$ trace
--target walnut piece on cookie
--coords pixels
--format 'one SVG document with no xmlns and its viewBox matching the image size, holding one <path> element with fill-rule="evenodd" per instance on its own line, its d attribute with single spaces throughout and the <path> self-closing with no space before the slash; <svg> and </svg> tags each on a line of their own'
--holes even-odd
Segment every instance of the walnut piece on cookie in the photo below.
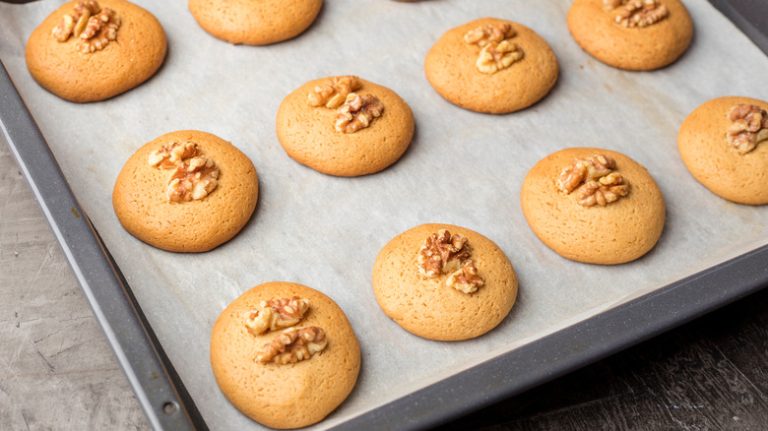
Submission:
<svg viewBox="0 0 768 431">
<path fill-rule="evenodd" d="M 579 202 L 582 206 L 591 207 L 597 205 L 604 206 L 626 196 L 629 190 L 627 185 L 620 173 L 613 172 L 596 180 L 587 181 L 579 190 L 578 198 Z"/>
<path fill-rule="evenodd" d="M 163 144 L 161 148 L 151 153 L 148 158 L 149 165 L 153 167 L 159 167 L 165 169 L 171 169 L 175 167 L 184 160 L 196 156 L 198 153 L 198 147 L 196 143 L 186 141 L 188 142 L 173 142 L 169 144 Z"/>
<path fill-rule="evenodd" d="M 162 169 L 175 169 L 168 181 L 166 189 L 166 196 L 169 202 L 185 202 L 203 199 L 217 188 L 220 171 L 212 159 L 202 156 L 197 144 L 189 141 L 185 142 L 175 142 L 163 144 L 160 148 L 149 155 L 148 162 L 150 166 Z"/>
<path fill-rule="evenodd" d="M 74 7 L 73 13 L 64 15 L 58 25 L 53 28 L 52 35 L 58 42 L 65 42 L 73 35 L 78 38 L 86 27 L 91 16 L 100 12 L 100 7 L 95 0 L 79 1 Z"/>
<path fill-rule="evenodd" d="M 728 113 L 728 117 L 731 122 L 726 135 L 728 143 L 740 154 L 744 155 L 754 150 L 761 143 L 768 142 L 768 112 L 756 105 L 744 104 L 737 104 L 732 107 Z"/>
<path fill-rule="evenodd" d="M 325 106 L 327 108 L 333 109 L 337 108 L 343 104 L 349 94 L 360 89 L 362 85 L 359 79 L 355 76 L 339 76 L 330 78 L 324 83 L 317 85 L 313 89 L 308 95 L 308 101 L 310 106 L 315 107 Z"/>
<path fill-rule="evenodd" d="M 446 285 L 462 292 L 469 294 L 476 292 L 484 283 L 483 278 L 478 275 L 477 270 L 471 258 L 472 251 L 466 237 L 458 234 L 451 234 L 447 229 L 442 229 L 430 235 L 423 243 L 418 252 L 417 259 L 419 273 L 426 278 L 436 278 L 446 274 L 450 274 L 446 280 Z"/>
<path fill-rule="evenodd" d="M 340 133 L 351 134 L 370 126 L 375 119 L 381 116 L 384 110 L 384 105 L 376 96 L 369 94 L 361 95 L 356 92 L 362 88 L 362 82 L 355 76 L 338 76 L 329 78 L 324 82 L 315 86 L 308 94 L 307 98 L 310 106 L 337 109 L 337 114 L 334 125 L 335 130 Z"/>
<path fill-rule="evenodd" d="M 88 0 L 76 3 L 71 14 L 65 14 L 59 24 L 54 27 L 51 34 L 59 42 L 66 42 L 72 36 L 80 39 L 78 49 L 84 53 L 92 53 L 104 49 L 112 41 L 116 40 L 121 21 L 114 10 L 106 7 L 102 9 L 96 0 Z"/>
<path fill-rule="evenodd" d="M 290 364 L 309 359 L 326 348 L 328 343 L 325 333 L 321 328 L 314 326 L 302 328 L 292 328 L 285 330 L 278 335 L 269 343 L 265 345 L 262 351 L 257 354 L 255 360 L 260 363 L 267 364 L 271 362 L 280 365 Z"/>
<path fill-rule="evenodd" d="M 479 72 L 486 74 L 493 74 L 509 67 L 514 63 L 522 59 L 524 54 L 521 48 L 516 44 L 509 40 L 517 35 L 510 23 L 493 23 L 480 26 L 473 29 L 464 34 L 464 40 L 467 44 L 474 45 L 481 48 L 476 61 L 476 67 Z"/>
<path fill-rule="evenodd" d="M 468 259 L 462 263 L 460 268 L 449 275 L 446 281 L 446 285 L 467 294 L 470 294 L 475 292 L 486 283 L 484 279 L 478 275 L 478 271 L 472 260 Z"/>
<path fill-rule="evenodd" d="M 170 202 L 184 202 L 203 199 L 216 189 L 218 185 L 219 170 L 211 159 L 200 156 L 189 159 L 178 165 L 169 182 L 166 191 L 166 195 Z"/>
<path fill-rule="evenodd" d="M 617 167 L 614 159 L 608 156 L 600 154 L 595 154 L 587 158 L 574 160 L 573 164 L 563 169 L 556 181 L 556 188 L 567 195 L 578 189 L 578 201 L 581 206 L 590 207 L 597 205 L 604 206 L 628 195 L 629 191 L 629 185 L 620 173 L 614 171 Z"/>
<path fill-rule="evenodd" d="M 261 301 L 257 307 L 245 313 L 244 319 L 244 323 L 248 331 L 253 335 L 260 335 L 272 331 L 293 326 L 300 322 L 309 308 L 310 303 L 308 299 L 294 296 L 290 298 L 273 298 L 267 301 Z"/>
<path fill-rule="evenodd" d="M 419 271 L 423 276 L 431 278 L 438 277 L 447 271 L 447 267 L 448 263 L 455 260 L 462 261 L 468 259 L 471 253 L 466 238 L 458 234 L 452 235 L 447 229 L 442 229 L 427 238 L 421 247 L 417 258 Z"/>
<path fill-rule="evenodd" d="M 261 301 L 258 307 L 245 313 L 245 325 L 250 334 L 256 336 L 283 328 L 289 328 L 284 330 L 262 349 L 256 356 L 256 361 L 265 364 L 272 362 L 279 364 L 289 364 L 309 359 L 315 354 L 325 349 L 327 345 L 325 333 L 322 329 L 314 326 L 302 328 L 290 328 L 300 322 L 304 317 L 309 307 L 310 303 L 308 299 L 297 296 L 287 298 L 272 298 L 267 301 Z"/>
<path fill-rule="evenodd" d="M 609 12 L 615 12 L 614 18 L 614 22 L 619 25 L 626 28 L 642 28 L 650 26 L 659 22 L 668 17 L 669 11 L 667 7 L 662 4 L 661 0 L 603 0 L 604 9 Z"/>
<path fill-rule="evenodd" d="M 354 133 L 370 126 L 375 119 L 381 116 L 384 110 L 384 105 L 377 97 L 370 94 L 360 95 L 357 93 L 349 93 L 344 103 L 338 110 L 336 120 L 334 126 L 336 131 L 348 134 Z"/>
<path fill-rule="evenodd" d="M 482 48 L 477 60 L 476 65 L 478 71 L 487 74 L 492 74 L 511 66 L 515 62 L 523 58 L 523 52 L 519 46 L 506 39 L 499 43 L 491 43 Z"/>
<path fill-rule="evenodd" d="M 493 23 L 479 26 L 471 30 L 464 34 L 464 41 L 469 44 L 474 44 L 481 48 L 491 43 L 499 43 L 504 40 L 516 36 L 516 33 L 510 23 Z"/>
</svg>

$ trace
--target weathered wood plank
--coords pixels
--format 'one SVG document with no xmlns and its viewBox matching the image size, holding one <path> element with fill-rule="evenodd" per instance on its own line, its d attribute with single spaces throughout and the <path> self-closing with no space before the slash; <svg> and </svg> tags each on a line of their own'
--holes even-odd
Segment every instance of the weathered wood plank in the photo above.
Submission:
<svg viewBox="0 0 768 431">
<path fill-rule="evenodd" d="M 83 296 L 79 287 L 28 186 L 20 173 L 5 144 L 0 141 L 0 430 L 144 430 L 149 428 L 134 396 Z"/>
</svg>

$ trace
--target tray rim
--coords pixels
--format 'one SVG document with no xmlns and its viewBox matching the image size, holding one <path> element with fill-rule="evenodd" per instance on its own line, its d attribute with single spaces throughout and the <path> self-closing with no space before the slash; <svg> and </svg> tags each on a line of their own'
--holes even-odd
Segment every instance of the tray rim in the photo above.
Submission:
<svg viewBox="0 0 768 431">
<path fill-rule="evenodd" d="M 331 428 L 335 430 L 421 429 L 438 425 L 507 397 L 518 394 L 665 332 L 768 286 L 768 244 L 643 295 L 491 359 L 350 419 Z M 151 426 L 157 430 L 188 430 L 208 428 L 145 317 L 129 286 L 94 227 L 79 205 L 43 136 L 15 87 L 0 58 L 0 140 L 5 140 L 30 186 L 89 303 Z M 768 56 L 768 34 L 751 22 L 756 16 L 746 14 L 728 0 L 708 0 Z M 169 402 L 173 408 L 169 414 L 162 410 Z"/>
<path fill-rule="evenodd" d="M 156 430 L 181 430 L 208 429 L 143 314 L 125 279 L 87 216 L 78 203 L 42 134 L 14 85 L 0 58 L 0 140 L 7 143 L 43 212 L 82 289 L 90 307 L 128 380 L 151 426 Z"/>
</svg>

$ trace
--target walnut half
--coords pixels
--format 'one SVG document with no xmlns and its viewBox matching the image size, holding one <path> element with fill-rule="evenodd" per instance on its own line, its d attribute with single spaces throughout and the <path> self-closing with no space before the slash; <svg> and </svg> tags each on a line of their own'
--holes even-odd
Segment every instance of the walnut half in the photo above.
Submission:
<svg viewBox="0 0 768 431">
<path fill-rule="evenodd" d="M 568 194 L 585 182 L 590 180 L 594 180 L 609 174 L 616 167 L 615 160 L 605 155 L 597 154 L 585 159 L 578 159 L 574 161 L 573 165 L 565 168 L 561 173 L 557 182 L 558 189 Z"/>
<path fill-rule="evenodd" d="M 328 343 L 325 333 L 321 328 L 314 326 L 311 327 L 286 329 L 278 335 L 257 354 L 255 360 L 263 364 L 272 363 L 282 365 L 294 363 L 309 359 L 326 348 Z"/>
<path fill-rule="evenodd" d="M 317 107 L 323 106 L 327 108 L 335 109 L 342 105 L 349 94 L 360 89 L 362 85 L 358 78 L 354 76 L 339 76 L 328 79 L 325 83 L 316 86 L 308 95 L 308 101 L 310 106 Z"/>
<path fill-rule="evenodd" d="M 524 57 L 523 50 L 516 44 L 509 40 L 517 35 L 510 23 L 492 23 L 480 26 L 469 31 L 464 36 L 464 40 L 467 44 L 474 45 L 480 48 L 476 63 L 476 67 L 479 72 L 486 74 L 493 74 L 499 71 L 507 68 Z"/>
<path fill-rule="evenodd" d="M 163 144 L 160 149 L 154 151 L 149 155 L 148 160 L 149 166 L 158 167 L 165 169 L 171 169 L 175 167 L 184 160 L 196 156 L 198 153 L 198 147 L 196 143 L 187 141 L 185 142 L 174 142 L 170 144 Z"/>
<path fill-rule="evenodd" d="M 218 185 L 219 170 L 211 159 L 202 156 L 198 156 L 187 160 L 178 165 L 169 182 L 166 191 L 166 196 L 170 202 L 185 202 L 195 200 L 201 200 L 210 194 Z"/>
<path fill-rule="evenodd" d="M 220 172 L 212 159 L 202 156 L 197 144 L 189 141 L 183 142 L 173 142 L 169 144 L 163 144 L 159 149 L 152 152 L 148 157 L 148 164 L 159 169 L 173 169 L 166 188 L 166 196 L 169 202 L 182 202 L 203 199 L 217 188 Z"/>
<path fill-rule="evenodd" d="M 498 43 L 506 39 L 514 37 L 517 34 L 509 23 L 490 23 L 476 28 L 465 33 L 464 37 L 464 41 L 469 44 L 474 44 L 481 48 L 490 43 Z"/>
<path fill-rule="evenodd" d="M 618 172 L 613 172 L 596 180 L 587 181 L 579 190 L 578 198 L 581 205 L 588 207 L 596 205 L 604 206 L 628 195 L 629 189 L 622 176 Z"/>
<path fill-rule="evenodd" d="M 457 234 L 452 235 L 448 230 L 442 229 L 427 238 L 420 248 L 417 259 L 420 274 L 429 278 L 435 278 L 449 271 L 449 263 L 455 261 L 460 262 L 469 258 L 471 253 L 467 240 L 464 236 Z"/>
<path fill-rule="evenodd" d="M 446 281 L 446 285 L 467 294 L 470 294 L 475 292 L 484 285 L 484 279 L 478 275 L 478 271 L 473 261 L 471 259 L 464 261 L 459 269 L 450 274 Z"/>
<path fill-rule="evenodd" d="M 614 18 L 614 22 L 619 25 L 628 28 L 642 28 L 650 26 L 659 22 L 668 17 L 669 11 L 667 7 L 662 4 L 660 0 L 603 0 L 604 9 L 608 11 L 616 11 Z"/>
<path fill-rule="evenodd" d="M 338 109 L 335 124 L 336 131 L 348 134 L 354 133 L 370 126 L 375 119 L 381 116 L 384 110 L 384 105 L 377 97 L 367 94 L 361 96 L 356 93 L 349 93 L 343 105 Z"/>
<path fill-rule="evenodd" d="M 768 142 L 768 112 L 758 106 L 745 104 L 739 104 L 732 107 L 728 114 L 731 124 L 728 129 L 727 134 L 727 142 L 740 154 L 746 154 L 754 150 L 761 142 Z"/>
<path fill-rule="evenodd" d="M 484 283 L 484 279 L 480 277 L 471 256 L 472 251 L 466 237 L 458 234 L 451 234 L 448 230 L 442 229 L 427 238 L 420 248 L 417 257 L 418 270 L 421 275 L 427 278 L 437 278 L 449 273 L 445 281 L 446 285 L 467 294 L 475 293 Z"/>
<path fill-rule="evenodd" d="M 479 71 L 486 74 L 492 74 L 509 67 L 514 63 L 523 58 L 523 52 L 518 45 L 507 40 L 504 40 L 498 43 L 492 42 L 483 47 L 476 62 L 476 66 Z"/>
<path fill-rule="evenodd" d="M 309 300 L 295 296 L 291 298 L 274 298 L 267 301 L 263 301 L 254 309 L 245 313 L 245 325 L 248 331 L 253 335 L 260 335 L 272 331 L 293 326 L 299 323 L 304 316 L 310 305 Z"/>
<path fill-rule="evenodd" d="M 93 0 L 77 2 L 73 9 L 73 13 L 64 15 L 58 25 L 53 28 L 52 34 L 55 39 L 60 42 L 65 42 L 73 35 L 78 38 L 86 27 L 91 16 L 99 13 L 101 9 L 97 2 Z"/>
<path fill-rule="evenodd" d="M 76 3 L 71 14 L 65 14 L 59 24 L 53 28 L 52 35 L 58 42 L 65 42 L 72 36 L 80 39 L 78 49 L 84 53 L 91 53 L 103 49 L 111 41 L 115 41 L 121 22 L 115 11 L 109 8 L 101 8 L 96 0 L 88 0 Z"/>
<path fill-rule="evenodd" d="M 629 185 L 622 175 L 615 171 L 616 163 L 614 159 L 608 156 L 600 154 L 596 154 L 584 159 L 576 159 L 571 166 L 564 168 L 556 181 L 556 187 L 562 192 L 569 194 L 578 189 L 578 203 L 583 206 L 590 207 L 597 205 L 604 206 L 616 201 L 622 197 L 626 197 L 629 193 Z"/>
<path fill-rule="evenodd" d="M 81 39 L 80 46 L 80 51 L 84 53 L 92 53 L 106 47 L 110 41 L 116 40 L 119 27 L 121 22 L 112 9 L 108 8 L 103 8 L 97 15 L 90 17 L 86 26 L 79 37 Z"/>
</svg>

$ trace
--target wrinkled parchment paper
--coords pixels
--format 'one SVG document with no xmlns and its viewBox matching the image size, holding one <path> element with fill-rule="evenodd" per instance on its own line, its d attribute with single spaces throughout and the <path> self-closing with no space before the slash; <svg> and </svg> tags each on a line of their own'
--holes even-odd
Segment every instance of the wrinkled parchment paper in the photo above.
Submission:
<svg viewBox="0 0 768 431">
<path fill-rule="evenodd" d="M 0 56 L 43 132 L 74 191 L 121 268 L 171 360 L 212 429 L 260 429 L 258 425 L 237 412 L 218 391 L 208 363 L 209 330 L 221 310 L 246 289 L 269 280 L 289 280 L 307 284 L 333 297 L 347 313 L 363 346 L 363 366 L 358 385 L 349 399 L 317 428 L 329 427 L 511 349 L 768 242 L 768 209 L 739 206 L 717 198 L 691 179 L 675 149 L 677 128 L 686 115 L 703 101 L 722 95 L 747 95 L 768 100 L 768 87 L 760 85 L 768 68 L 768 59 L 725 18 L 704 0 L 687 0 L 696 25 L 696 38 L 689 52 L 674 66 L 652 73 L 628 73 L 604 66 L 583 53 L 570 37 L 564 22 L 569 0 L 429 0 L 412 4 L 383 0 L 328 0 L 317 22 L 299 39 L 267 47 L 233 46 L 215 39 L 199 28 L 181 1 L 137 1 L 156 15 L 167 30 L 170 50 L 165 64 L 156 77 L 135 90 L 105 102 L 83 105 L 64 102 L 36 85 L 25 68 L 23 49 L 31 30 L 62 1 L 43 1 L 26 5 L 0 4 Z M 211 253 L 184 255 L 159 251 L 127 235 L 115 217 L 110 200 L 113 183 L 124 161 L 142 144 L 165 132 L 189 128 L 209 131 L 233 142 L 252 159 L 259 173 L 262 192 L 255 216 L 237 238 Z M 622 151 L 646 166 L 660 184 L 668 205 L 668 224 L 656 249 L 640 261 L 616 267 L 603 267 L 567 262 L 545 247 L 527 227 L 519 206 L 519 190 L 527 170 L 544 155 L 568 146 L 598 146 Z M 452 223 L 475 229 L 497 242 L 516 266 L 521 284 L 519 299 L 510 316 L 496 330 L 476 340 L 457 343 L 432 342 L 411 336 L 387 318 L 376 305 L 370 284 L 372 265 L 379 249 L 393 236 L 415 225 L 432 221 Z M 279 145 L 274 130 L 275 113 L 283 96 L 309 79 L 336 74 L 356 74 L 394 89 L 414 108 L 418 136 L 401 161 L 381 174 L 350 179 L 325 176 L 289 160 Z M 550 42 L 561 64 L 561 79 L 551 95 L 528 111 L 504 116 L 481 115 L 459 109 L 439 98 L 423 77 L 423 59 L 430 46 L 447 29 L 481 16 L 499 16 L 529 25 Z"/>
</svg>

